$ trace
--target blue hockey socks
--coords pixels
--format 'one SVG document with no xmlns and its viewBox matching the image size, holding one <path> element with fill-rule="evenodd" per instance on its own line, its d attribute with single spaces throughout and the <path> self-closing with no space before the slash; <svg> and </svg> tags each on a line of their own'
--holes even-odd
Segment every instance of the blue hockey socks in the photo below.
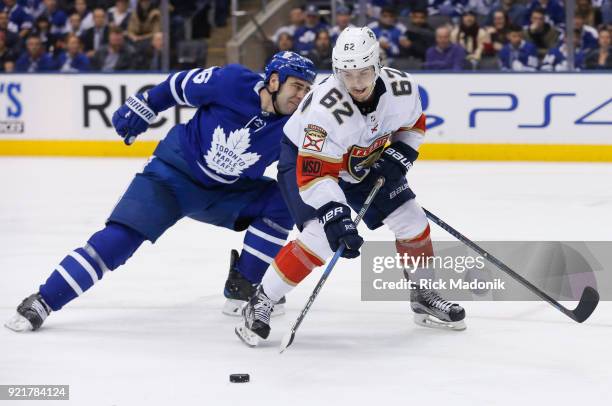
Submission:
<svg viewBox="0 0 612 406">
<path fill-rule="evenodd" d="M 78 248 L 67 255 L 55 269 L 44 284 L 40 286 L 40 294 L 52 310 L 56 311 L 60 309 L 66 304 L 90 288 L 103 277 L 105 272 L 114 270 L 127 261 L 139 247 L 145 239 L 142 235 L 127 227 L 116 223 L 109 223 L 106 227 L 93 235 L 84 247 Z"/>
<path fill-rule="evenodd" d="M 244 240 L 243 249 L 238 262 L 238 268 L 241 274 L 252 283 L 260 283 L 265 272 L 276 255 L 285 244 L 290 231 L 280 226 L 266 218 L 258 218 L 251 223 L 247 230 Z"/>
</svg>

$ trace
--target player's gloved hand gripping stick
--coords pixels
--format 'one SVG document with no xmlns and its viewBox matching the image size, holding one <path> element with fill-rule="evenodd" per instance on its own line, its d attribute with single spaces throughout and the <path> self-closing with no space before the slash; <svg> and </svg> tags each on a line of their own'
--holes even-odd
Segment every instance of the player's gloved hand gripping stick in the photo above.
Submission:
<svg viewBox="0 0 612 406">
<path fill-rule="evenodd" d="M 359 249 L 363 243 L 363 238 L 358 234 L 356 224 L 351 218 L 349 206 L 334 201 L 326 204 L 317 210 L 318 217 L 324 228 L 328 242 L 332 251 L 337 252 L 342 245 L 343 250 L 341 256 L 345 258 L 355 258 L 359 256 Z"/>
<path fill-rule="evenodd" d="M 383 176 L 388 183 L 395 183 L 404 178 L 418 156 L 418 152 L 409 146 L 401 142 L 394 142 L 386 148 L 380 157 L 370 169 L 370 173 L 367 175 L 377 178 Z"/>
<path fill-rule="evenodd" d="M 112 123 L 118 134 L 123 138 L 126 145 L 131 145 L 135 140 L 137 136 L 148 129 L 149 125 L 155 121 L 157 117 L 157 113 L 151 107 L 148 103 L 148 95 L 146 92 L 143 94 L 139 93 L 129 97 L 123 105 L 113 114 Z"/>
<path fill-rule="evenodd" d="M 280 351 L 281 353 L 293 343 L 296 332 L 319 293 L 339 258 L 343 255 L 343 253 L 346 248 L 346 244 L 340 244 L 339 247 L 330 261 L 304 307 L 288 333 L 283 338 L 280 347 Z M 357 226 L 365 214 L 378 192 L 385 182 L 385 177 L 379 177 L 366 199 L 360 211 L 356 217 L 354 223 Z"/>
</svg>

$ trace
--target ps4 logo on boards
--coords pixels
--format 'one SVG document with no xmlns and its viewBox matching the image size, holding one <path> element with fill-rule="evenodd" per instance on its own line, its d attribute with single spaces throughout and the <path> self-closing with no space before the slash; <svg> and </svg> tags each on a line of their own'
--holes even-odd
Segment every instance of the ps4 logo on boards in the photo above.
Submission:
<svg viewBox="0 0 612 406">
<path fill-rule="evenodd" d="M 21 83 L 15 82 L 0 82 L 0 133 L 5 134 L 24 133 L 24 122 L 18 119 L 22 116 L 23 110 L 20 98 L 21 94 Z"/>
<path fill-rule="evenodd" d="M 481 117 L 483 113 L 492 112 L 512 112 L 517 109 L 519 102 L 519 98 L 515 94 L 507 92 L 479 92 L 477 93 L 469 93 L 468 97 L 485 98 L 495 98 L 498 102 L 502 97 L 509 102 L 509 106 L 499 107 L 480 107 L 472 109 L 469 114 L 469 128 L 477 128 L 477 117 Z M 565 98 L 576 97 L 576 93 L 549 93 L 544 96 L 543 103 L 543 117 L 541 123 L 526 123 L 518 124 L 516 128 L 529 128 L 533 129 L 542 128 L 546 128 L 552 123 L 552 101 L 556 98 Z M 593 115 L 612 103 L 612 97 L 602 102 L 598 101 L 596 106 L 591 108 L 585 113 L 578 113 L 581 115 L 573 121 L 575 125 L 612 125 L 612 120 L 603 120 L 593 119 Z"/>
</svg>

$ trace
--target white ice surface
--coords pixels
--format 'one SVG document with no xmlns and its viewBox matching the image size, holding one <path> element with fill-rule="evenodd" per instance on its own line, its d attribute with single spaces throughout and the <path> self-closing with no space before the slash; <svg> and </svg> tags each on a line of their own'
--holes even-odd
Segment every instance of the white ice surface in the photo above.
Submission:
<svg viewBox="0 0 612 406">
<path fill-rule="evenodd" d="M 604 301 L 585 324 L 578 325 L 544 303 L 466 303 L 468 330 L 451 333 L 414 326 L 407 302 L 360 302 L 359 262 L 340 261 L 300 329 L 294 345 L 281 356 L 277 350 L 281 338 L 305 302 L 321 272 L 315 272 L 288 296 L 288 314 L 274 320 L 270 342 L 257 349 L 246 348 L 234 335 L 235 320 L 220 313 L 230 247 L 240 247 L 242 235 L 184 219 L 152 246 L 147 242 L 125 266 L 111 274 L 83 296 L 50 317 L 38 333 L 17 334 L 0 327 L 0 384 L 70 384 L 72 405 L 380 405 L 390 402 L 405 405 L 546 405 L 607 404 L 612 380 L 612 306 Z M 420 203 L 475 240 L 612 240 L 612 165 L 578 164 L 469 163 L 419 162 L 408 176 Z M 98 229 L 144 160 L 102 159 L 0 158 L 0 322 L 9 318 L 22 298 L 35 291 L 69 250 L 79 247 Z M 391 240 L 387 230 L 372 231 L 362 230 L 367 240 Z M 229 373 L 250 373 L 251 383 L 230 384 Z M 450 239 L 441 229 L 431 226 L 434 239 Z"/>
</svg>

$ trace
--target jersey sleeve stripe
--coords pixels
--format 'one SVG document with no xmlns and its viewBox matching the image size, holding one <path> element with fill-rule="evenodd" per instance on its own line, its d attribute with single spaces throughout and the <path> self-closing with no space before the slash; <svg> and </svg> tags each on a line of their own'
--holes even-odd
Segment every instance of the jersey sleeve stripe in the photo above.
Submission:
<svg viewBox="0 0 612 406">
<path fill-rule="evenodd" d="M 174 99 L 177 103 L 181 105 L 185 105 L 185 101 L 180 98 L 176 89 L 176 83 L 177 77 L 182 73 L 180 72 L 173 74 L 170 80 L 170 87 L 172 95 Z"/>
<path fill-rule="evenodd" d="M 298 155 L 304 157 L 314 158 L 323 161 L 334 164 L 337 163 L 342 163 L 343 161 L 343 157 L 339 158 L 334 158 L 322 155 L 300 151 L 299 151 Z"/>
<path fill-rule="evenodd" d="M 408 128 L 408 130 L 415 130 L 420 132 L 425 133 L 426 129 L 426 117 L 424 113 L 423 114 L 422 112 L 420 116 L 412 126 L 412 127 Z M 400 128 L 400 130 L 405 130 L 405 128 Z"/>
<path fill-rule="evenodd" d="M 186 90 L 185 90 L 188 83 L 188 82 L 195 73 L 202 70 L 201 68 L 197 68 L 190 71 L 189 71 L 181 83 L 181 88 L 183 93 L 183 97 L 185 101 L 186 104 L 195 107 L 194 105 L 190 103 L 187 97 Z"/>
</svg>

